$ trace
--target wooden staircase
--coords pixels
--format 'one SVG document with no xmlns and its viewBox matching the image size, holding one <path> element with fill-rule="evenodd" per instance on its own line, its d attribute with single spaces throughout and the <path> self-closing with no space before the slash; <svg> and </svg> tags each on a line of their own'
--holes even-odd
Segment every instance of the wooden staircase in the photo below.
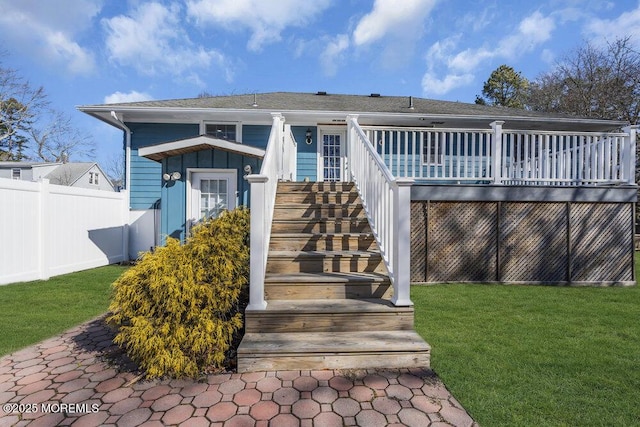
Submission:
<svg viewBox="0 0 640 427">
<path fill-rule="evenodd" d="M 246 310 L 245 335 L 238 351 L 238 372 L 284 369 L 307 369 L 429 367 L 430 346 L 413 330 L 413 307 L 396 307 L 389 301 L 393 291 L 384 263 L 370 228 L 358 194 L 352 183 L 279 183 L 272 226 L 265 281 L 266 310 Z"/>
</svg>

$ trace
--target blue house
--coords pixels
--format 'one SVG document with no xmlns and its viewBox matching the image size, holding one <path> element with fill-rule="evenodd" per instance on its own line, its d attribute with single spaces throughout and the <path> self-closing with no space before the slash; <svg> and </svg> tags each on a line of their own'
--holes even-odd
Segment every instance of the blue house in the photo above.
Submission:
<svg viewBox="0 0 640 427">
<path fill-rule="evenodd" d="M 409 283 L 470 282 L 586 284 L 590 285 L 635 284 L 633 265 L 636 129 L 628 123 L 410 97 L 279 92 L 258 94 L 82 106 L 78 109 L 123 131 L 126 157 L 126 187 L 131 193 L 130 255 L 135 258 L 138 252 L 162 244 L 167 235 L 184 240 L 194 222 L 240 205 L 251 207 L 251 260 L 250 303 L 246 313 L 246 334 L 239 351 L 239 369 L 416 366 L 428 365 L 429 347 L 412 331 L 413 317 Z"/>
</svg>

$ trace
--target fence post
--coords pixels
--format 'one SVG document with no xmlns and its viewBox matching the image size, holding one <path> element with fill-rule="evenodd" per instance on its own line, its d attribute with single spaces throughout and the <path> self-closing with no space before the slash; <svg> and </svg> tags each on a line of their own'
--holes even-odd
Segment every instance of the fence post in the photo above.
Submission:
<svg viewBox="0 0 640 427">
<path fill-rule="evenodd" d="M 50 277 L 50 262 L 48 262 L 48 247 L 50 239 L 50 235 L 49 228 L 46 222 L 47 220 L 46 212 L 48 211 L 50 204 L 50 187 L 49 180 L 44 178 L 39 178 L 39 195 L 37 216 L 39 224 L 38 241 L 38 252 L 39 262 L 38 264 L 39 280 L 48 280 Z"/>
<path fill-rule="evenodd" d="M 269 178 L 265 175 L 252 174 L 245 177 L 251 186 L 250 203 L 251 210 L 250 219 L 250 281 L 249 279 L 250 290 L 248 310 L 265 310 L 267 304 L 264 298 L 264 280 L 265 270 L 264 268 L 268 250 L 264 245 L 266 232 L 264 219 L 265 211 L 265 185 Z"/>
<path fill-rule="evenodd" d="M 625 144 L 625 147 L 623 153 L 623 175 L 626 179 L 628 184 L 632 185 L 635 184 L 636 153 L 637 134 L 637 130 L 640 126 L 638 125 L 632 125 L 622 128 L 624 132 L 629 134 L 628 139 Z"/>
<path fill-rule="evenodd" d="M 493 135 L 493 142 L 491 156 L 492 154 L 492 161 L 493 183 L 496 184 L 501 184 L 502 180 L 502 126 L 504 123 L 504 121 L 495 121 L 490 124 L 494 132 Z"/>
<path fill-rule="evenodd" d="M 122 237 L 122 251 L 123 257 L 122 262 L 127 262 L 130 260 L 129 251 L 129 234 L 130 230 L 129 228 L 130 218 L 129 197 L 128 190 L 123 190 L 118 194 L 122 194 L 122 212 L 123 216 L 122 221 L 123 230 Z"/>
<path fill-rule="evenodd" d="M 410 298 L 410 233 L 411 227 L 410 223 L 411 215 L 411 186 L 415 180 L 408 178 L 396 178 L 393 184 L 395 188 L 393 192 L 394 196 L 393 204 L 394 216 L 392 244 L 396 246 L 393 251 L 394 294 L 392 299 L 392 303 L 397 306 L 412 306 L 413 304 Z"/>
</svg>

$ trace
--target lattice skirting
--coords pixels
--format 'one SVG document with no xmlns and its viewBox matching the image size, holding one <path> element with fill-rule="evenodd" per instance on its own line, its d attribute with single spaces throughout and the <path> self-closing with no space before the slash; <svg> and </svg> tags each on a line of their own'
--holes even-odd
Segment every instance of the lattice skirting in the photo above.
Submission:
<svg viewBox="0 0 640 427">
<path fill-rule="evenodd" d="M 477 282 L 603 284 L 630 284 L 635 280 L 633 272 L 633 205 L 629 203 L 558 203 L 522 202 L 446 202 L 414 201 L 411 206 L 411 281 L 416 282 Z"/>
</svg>

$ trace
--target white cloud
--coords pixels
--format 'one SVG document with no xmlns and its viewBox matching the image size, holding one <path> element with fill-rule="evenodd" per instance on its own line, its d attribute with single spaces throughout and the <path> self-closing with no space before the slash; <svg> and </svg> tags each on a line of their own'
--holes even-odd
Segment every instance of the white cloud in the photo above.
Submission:
<svg viewBox="0 0 640 427">
<path fill-rule="evenodd" d="M 337 64 L 342 58 L 344 56 L 344 52 L 348 49 L 350 44 L 348 35 L 344 34 L 340 34 L 330 41 L 328 43 L 321 55 L 320 59 L 325 75 L 332 76 L 336 74 L 338 65 Z"/>
<path fill-rule="evenodd" d="M 109 95 L 105 96 L 104 101 L 105 104 L 122 103 L 130 102 L 147 101 L 154 99 L 152 96 L 146 93 L 133 90 L 125 94 L 124 92 L 117 91 Z"/>
<path fill-rule="evenodd" d="M 435 75 L 427 71 L 423 77 L 422 82 L 422 89 L 425 94 L 434 95 L 442 95 L 447 93 L 454 89 L 470 84 L 475 77 L 471 74 L 450 74 L 441 79 L 440 79 Z"/>
<path fill-rule="evenodd" d="M 75 40 L 78 35 L 91 27 L 94 17 L 102 10 L 103 0 L 61 0 L 54 2 L 45 2 L 30 0 L 17 1 L 5 0 L 0 0 L 0 29 L 6 46 L 16 50 L 33 52 L 34 56 L 50 64 L 65 67 L 71 74 L 87 74 L 95 70 L 95 63 L 94 56 L 90 49 L 82 46 Z"/>
<path fill-rule="evenodd" d="M 428 69 L 424 75 L 422 85 L 425 93 L 430 94 L 442 95 L 453 89 L 473 82 L 475 70 L 485 62 L 496 58 L 500 58 L 512 60 L 532 50 L 550 39 L 555 27 L 555 20 L 550 16 L 545 16 L 537 11 L 520 21 L 516 30 L 501 39 L 491 48 L 484 46 L 476 48 L 468 48 L 462 51 L 454 53 L 460 37 L 452 37 L 441 42 L 434 43 L 427 52 Z M 445 78 L 438 78 L 435 71 L 438 66 L 445 68 Z"/>
<path fill-rule="evenodd" d="M 276 42 L 281 39 L 281 33 L 288 27 L 303 27 L 307 25 L 319 14 L 329 7 L 331 0 L 280 0 L 276 1 L 254 0 L 187 0 L 187 14 L 201 26 L 212 25 L 218 25 L 230 29 L 248 29 L 252 33 L 247 45 L 251 51 L 259 51 L 264 45 Z"/>
<path fill-rule="evenodd" d="M 635 42 L 640 46 L 640 4 L 638 4 L 635 9 L 623 13 L 615 19 L 606 19 L 592 18 L 585 26 L 585 33 L 591 40 L 597 44 L 602 44 L 608 41 L 611 42 L 617 39 L 628 37 L 632 37 Z"/>
<path fill-rule="evenodd" d="M 353 41 L 356 46 L 361 46 L 375 42 L 385 37 L 390 34 L 398 36 L 399 34 L 403 38 L 412 33 L 419 37 L 422 32 L 422 24 L 425 18 L 431 11 L 438 0 L 404 0 L 400 2 L 396 0 L 376 0 L 372 11 L 363 17 L 358 23 L 353 33 Z"/>
<path fill-rule="evenodd" d="M 147 75 L 170 75 L 181 76 L 185 73 L 189 73 L 189 80 L 194 81 L 194 69 L 201 69 L 206 70 L 213 65 L 220 67 L 223 71 L 227 80 L 231 79 L 231 73 L 224 55 L 215 49 L 207 49 L 202 46 L 195 46 L 182 26 L 180 20 L 181 10 L 179 4 L 173 3 L 167 6 L 157 2 L 142 3 L 128 15 L 121 15 L 102 21 L 107 33 L 106 44 L 107 50 L 112 61 L 121 65 L 135 68 L 139 73 Z"/>
</svg>

